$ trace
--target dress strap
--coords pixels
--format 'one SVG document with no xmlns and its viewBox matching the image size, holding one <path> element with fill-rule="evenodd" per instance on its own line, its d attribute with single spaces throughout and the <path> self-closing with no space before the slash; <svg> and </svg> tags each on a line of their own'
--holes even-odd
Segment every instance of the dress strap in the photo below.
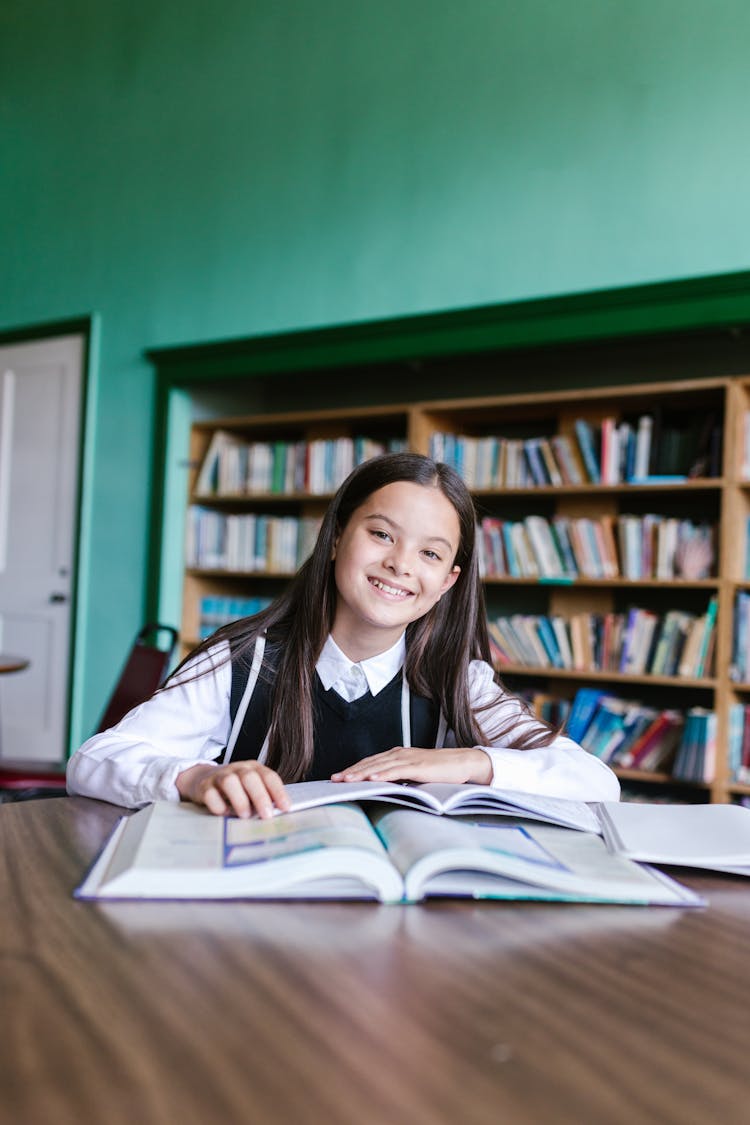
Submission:
<svg viewBox="0 0 750 1125">
<path fill-rule="evenodd" d="M 411 747 L 411 725 L 410 692 L 405 667 L 402 674 L 401 709 L 402 745 L 405 747 Z"/>
<path fill-rule="evenodd" d="M 406 748 L 410 748 L 412 743 L 411 738 L 411 707 L 410 690 L 405 670 L 402 673 L 401 710 L 402 736 L 402 745 Z M 444 747 L 447 731 L 447 719 L 440 709 L 437 733 L 435 739 L 435 747 L 439 749 Z"/>
<path fill-rule="evenodd" d="M 266 640 L 265 634 L 260 633 L 256 640 L 253 659 L 247 683 L 238 707 L 222 762 L 226 763 L 230 761 L 238 737 L 262 666 Z"/>
</svg>

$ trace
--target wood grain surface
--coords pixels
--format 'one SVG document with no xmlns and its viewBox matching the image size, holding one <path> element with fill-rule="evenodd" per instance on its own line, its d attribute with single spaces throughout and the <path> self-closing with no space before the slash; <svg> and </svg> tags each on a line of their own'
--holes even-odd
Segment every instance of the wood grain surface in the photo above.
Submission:
<svg viewBox="0 0 750 1125">
<path fill-rule="evenodd" d="M 86 799 L 59 798 L 0 805 L 1 986 L 0 1121 L 62 1125 L 205 1125 L 210 1122 L 459 1125 L 494 1123 L 747 1123 L 750 1117 L 750 882 L 734 877 L 691 876 L 688 881 L 711 899 L 706 910 L 646 907 L 448 902 L 405 907 L 350 903 L 78 903 L 71 893 L 122 810 Z"/>
</svg>

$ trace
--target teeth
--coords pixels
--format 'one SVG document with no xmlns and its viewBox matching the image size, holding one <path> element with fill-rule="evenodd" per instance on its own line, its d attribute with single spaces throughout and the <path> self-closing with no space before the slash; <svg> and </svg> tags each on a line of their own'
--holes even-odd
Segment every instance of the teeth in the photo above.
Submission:
<svg viewBox="0 0 750 1125">
<path fill-rule="evenodd" d="M 390 586 L 379 580 L 374 578 L 370 580 L 374 586 L 382 590 L 390 595 L 400 597 L 405 597 L 409 596 L 409 591 L 408 591 Z"/>
</svg>

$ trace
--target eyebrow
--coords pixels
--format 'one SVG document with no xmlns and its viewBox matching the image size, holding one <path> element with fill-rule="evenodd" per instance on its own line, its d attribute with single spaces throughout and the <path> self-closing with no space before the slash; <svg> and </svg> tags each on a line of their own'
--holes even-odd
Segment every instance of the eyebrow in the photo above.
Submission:
<svg viewBox="0 0 750 1125">
<path fill-rule="evenodd" d="M 398 524 L 385 514 L 377 513 L 369 513 L 364 517 L 367 519 L 379 520 L 386 523 L 395 530 L 401 531 L 403 530 Z M 455 550 L 453 544 L 443 536 L 430 536 L 425 541 L 431 543 L 439 542 L 445 545 L 450 552 Z"/>
</svg>

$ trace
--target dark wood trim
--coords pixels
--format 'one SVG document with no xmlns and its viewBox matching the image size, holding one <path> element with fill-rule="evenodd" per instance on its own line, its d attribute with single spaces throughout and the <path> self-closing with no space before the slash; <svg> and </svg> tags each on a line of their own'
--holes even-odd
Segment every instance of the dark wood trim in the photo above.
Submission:
<svg viewBox="0 0 750 1125">
<path fill-rule="evenodd" d="M 658 283 L 372 321 L 147 350 L 146 357 L 170 380 L 184 385 L 202 380 L 305 370 L 359 363 L 375 363 L 485 351 L 590 341 L 627 336 L 738 327 L 750 324 L 750 271 L 719 276 Z"/>
<path fill-rule="evenodd" d="M 0 331 L 0 345 L 4 346 L 61 336 L 76 335 L 85 336 L 87 352 L 91 334 L 93 317 L 85 315 L 68 319 L 52 321 L 6 329 Z"/>
<path fill-rule="evenodd" d="M 318 328 L 184 345 L 150 348 L 144 353 L 156 369 L 152 487 L 146 605 L 149 618 L 157 613 L 162 559 L 162 528 L 169 400 L 170 391 L 215 381 L 278 375 L 454 356 L 610 341 L 715 331 L 739 332 L 750 325 L 750 270 L 731 274 L 663 282 Z"/>
</svg>

